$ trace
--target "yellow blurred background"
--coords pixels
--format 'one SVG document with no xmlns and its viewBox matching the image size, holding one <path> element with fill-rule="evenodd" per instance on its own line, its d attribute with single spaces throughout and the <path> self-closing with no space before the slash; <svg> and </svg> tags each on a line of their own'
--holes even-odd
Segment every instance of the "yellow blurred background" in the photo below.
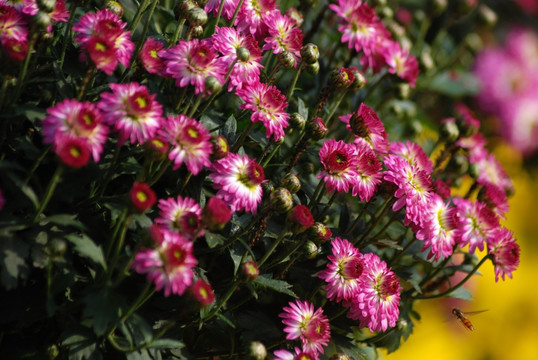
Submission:
<svg viewBox="0 0 538 360">
<path fill-rule="evenodd" d="M 481 276 L 475 276 L 470 283 L 465 285 L 473 294 L 473 302 L 445 299 L 425 300 L 417 304 L 416 309 L 421 314 L 421 320 L 415 323 L 414 332 L 401 346 L 396 352 L 382 355 L 382 359 L 391 360 L 425 359 L 446 360 L 538 360 L 538 243 L 536 239 L 538 235 L 538 169 L 531 175 L 523 169 L 521 159 L 517 152 L 504 145 L 496 148 L 494 152 L 515 184 L 516 193 L 510 198 L 510 209 L 503 224 L 513 232 L 521 248 L 520 266 L 513 274 L 513 279 L 500 280 L 496 284 L 493 267 L 489 261 L 480 268 Z M 465 311 L 489 310 L 469 317 L 475 327 L 474 331 L 469 331 L 460 324 L 451 313 L 453 305 Z"/>
</svg>

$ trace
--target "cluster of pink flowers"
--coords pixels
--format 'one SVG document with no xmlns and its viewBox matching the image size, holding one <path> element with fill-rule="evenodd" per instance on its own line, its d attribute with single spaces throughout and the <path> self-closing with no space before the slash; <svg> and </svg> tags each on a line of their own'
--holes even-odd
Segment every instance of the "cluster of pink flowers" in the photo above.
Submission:
<svg viewBox="0 0 538 360">
<path fill-rule="evenodd" d="M 338 30 L 342 33 L 341 42 L 348 43 L 348 47 L 361 54 L 360 62 L 365 68 L 372 68 L 374 72 L 379 72 L 382 68 L 387 67 L 389 72 L 396 75 L 407 82 L 414 88 L 419 71 L 418 66 L 418 62 L 414 56 L 410 54 L 408 49 L 403 48 L 399 43 L 392 39 L 391 35 L 374 10 L 364 1 L 337 0 L 337 4 L 332 4 L 328 6 L 339 16 L 340 24 Z"/>
<path fill-rule="evenodd" d="M 501 132 L 507 141 L 525 155 L 529 155 L 538 150 L 538 104 L 536 100 L 538 93 L 538 62 L 535 57 L 538 52 L 538 34 L 530 29 L 512 28 L 506 36 L 504 45 L 486 48 L 477 55 L 474 66 L 474 73 L 482 84 L 478 100 L 483 109 L 497 116 L 502 122 Z"/>
</svg>

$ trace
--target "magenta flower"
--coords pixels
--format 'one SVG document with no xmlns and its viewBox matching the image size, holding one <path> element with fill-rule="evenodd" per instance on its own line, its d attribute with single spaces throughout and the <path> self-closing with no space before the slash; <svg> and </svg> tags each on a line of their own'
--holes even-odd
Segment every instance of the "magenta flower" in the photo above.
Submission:
<svg viewBox="0 0 538 360">
<path fill-rule="evenodd" d="M 495 229 L 495 234 L 488 239 L 488 253 L 493 256 L 493 262 L 495 269 L 496 283 L 501 276 L 504 282 L 505 279 L 505 275 L 512 279 L 512 272 L 516 270 L 519 264 L 520 248 L 512 234 L 509 230 L 503 227 Z"/>
<path fill-rule="evenodd" d="M 473 254 L 476 248 L 482 251 L 486 242 L 496 234 L 496 229 L 499 228 L 499 220 L 497 216 L 492 210 L 487 207 L 485 203 L 478 201 L 472 201 L 461 198 L 454 198 L 453 201 L 457 209 L 457 216 L 459 225 L 456 231 L 457 241 L 461 248 L 469 243 L 469 252 Z"/>
<path fill-rule="evenodd" d="M 50 25 L 46 28 L 48 33 L 52 32 L 52 27 L 53 23 L 60 22 L 67 22 L 69 16 L 69 12 L 65 4 L 65 0 L 56 0 L 55 5 L 53 11 L 49 15 L 52 21 Z M 22 8 L 22 12 L 30 16 L 35 16 L 39 12 L 39 8 L 36 0 L 23 0 L 24 7 Z"/>
<path fill-rule="evenodd" d="M 82 102 L 72 99 L 67 99 L 47 109 L 48 114 L 42 122 L 44 143 L 53 145 L 56 149 L 61 145 L 60 143 L 65 135 L 83 140 L 89 149 L 94 161 L 98 162 L 103 151 L 103 148 L 106 141 L 109 129 L 102 121 L 102 115 L 96 106 L 88 102 Z"/>
<path fill-rule="evenodd" d="M 241 109 L 247 109 L 252 111 L 251 122 L 262 122 L 266 129 L 266 137 L 269 138 L 272 134 L 276 142 L 285 136 L 284 129 L 288 127 L 289 114 L 284 110 L 288 105 L 286 98 L 275 85 L 268 85 L 264 83 L 256 82 L 237 91 L 236 93 L 245 103 L 240 106 Z"/>
<path fill-rule="evenodd" d="M 409 50 L 402 48 L 399 43 L 392 41 L 388 41 L 384 49 L 384 57 L 389 68 L 388 72 L 396 75 L 410 84 L 410 86 L 414 88 L 419 72 L 418 62 L 416 58 L 409 54 Z"/>
<path fill-rule="evenodd" d="M 155 94 L 150 94 L 146 87 L 135 82 L 124 84 L 109 84 L 113 93 L 101 93 L 101 99 L 98 104 L 104 115 L 104 120 L 119 132 L 118 144 L 123 144 L 128 138 L 131 144 L 137 143 L 142 144 L 154 137 L 161 125 L 162 117 L 162 107 L 155 99 Z"/>
<path fill-rule="evenodd" d="M 324 353 L 323 347 L 329 343 L 330 337 L 330 328 L 328 319 L 323 313 L 323 309 L 319 308 L 314 311 L 314 305 L 306 301 L 302 302 L 299 299 L 294 302 L 289 302 L 289 307 L 283 307 L 283 313 L 279 314 L 285 327 L 284 330 L 287 334 L 285 339 L 290 340 L 300 339 L 302 343 L 303 351 Z"/>
<path fill-rule="evenodd" d="M 0 43 L 2 52 L 6 53 L 11 60 L 15 62 L 19 62 L 23 61 L 27 54 L 28 48 L 28 31 L 27 24 L 22 13 L 14 7 L 5 3 L 0 3 Z"/>
<path fill-rule="evenodd" d="M 489 153 L 477 163 L 479 171 L 479 175 L 477 179 L 477 183 L 484 185 L 493 185 L 506 190 L 513 189 L 513 184 L 511 179 L 506 173 L 504 169 L 500 163 L 496 158 L 494 154 Z"/>
<path fill-rule="evenodd" d="M 132 205 L 134 209 L 137 213 L 143 213 L 149 210 L 153 206 L 156 201 L 156 195 L 155 193 L 148 184 L 140 182 L 135 182 L 132 187 L 129 193 L 130 200 Z"/>
<path fill-rule="evenodd" d="M 164 61 L 158 55 L 159 51 L 161 51 L 164 47 L 164 43 L 149 36 L 144 43 L 142 47 L 138 56 L 142 65 L 147 72 L 153 74 L 164 75 L 164 71 L 165 65 Z"/>
<path fill-rule="evenodd" d="M 343 116 L 339 116 L 341 121 L 347 124 L 347 129 L 353 132 L 356 136 L 355 141 L 356 143 L 365 142 L 377 152 L 381 154 L 386 154 L 388 147 L 388 137 L 386 133 L 384 125 L 375 111 L 362 102 L 356 113 Z"/>
<path fill-rule="evenodd" d="M 408 140 L 406 143 L 396 142 L 390 143 L 389 149 L 389 153 L 397 155 L 409 162 L 409 165 L 416 166 L 420 169 L 430 174 L 433 172 L 433 164 L 421 146 L 416 143 L 412 142 Z"/>
<path fill-rule="evenodd" d="M 255 214 L 258 206 L 261 202 L 263 193 L 261 184 L 265 179 L 263 168 L 253 160 L 246 155 L 242 155 L 231 153 L 228 156 L 213 163 L 210 177 L 213 181 L 213 187 L 219 191 L 215 194 L 229 204 L 232 211 L 237 211 L 244 210 Z"/>
<path fill-rule="evenodd" d="M 318 356 L 317 352 L 309 352 L 295 346 L 293 353 L 287 350 L 275 350 L 273 354 L 274 354 L 274 360 L 319 360 L 319 356 Z"/>
<path fill-rule="evenodd" d="M 372 197 L 377 189 L 377 187 L 381 182 L 383 173 L 381 164 L 373 149 L 367 144 L 363 142 L 356 142 L 355 145 L 354 156 L 356 159 L 356 171 L 358 175 L 352 186 L 352 196 L 358 196 L 364 202 L 368 202 Z"/>
<path fill-rule="evenodd" d="M 265 38 L 268 34 L 267 26 L 265 21 L 272 12 L 280 11 L 277 8 L 276 0 L 245 0 L 239 12 L 236 20 L 234 24 L 240 32 L 250 33 L 252 35 L 259 41 Z"/>
<path fill-rule="evenodd" d="M 491 184 L 485 184 L 483 189 L 479 195 L 479 199 L 486 203 L 487 206 L 494 211 L 499 218 L 506 219 L 505 215 L 509 209 L 508 199 L 506 193 L 506 191 L 498 186 Z"/>
<path fill-rule="evenodd" d="M 91 154 L 89 146 L 84 138 L 74 137 L 68 134 L 61 134 L 57 136 L 57 145 L 55 145 L 54 150 L 61 162 L 69 167 L 76 169 L 80 168 L 88 164 Z"/>
<path fill-rule="evenodd" d="M 488 152 L 485 147 L 487 142 L 484 137 L 481 133 L 477 133 L 473 135 L 468 137 L 460 137 L 456 143 L 459 146 L 467 151 L 467 155 L 470 163 L 477 163 L 484 159 L 484 158 L 488 156 Z"/>
<path fill-rule="evenodd" d="M 301 30 L 295 26 L 295 21 L 289 17 L 280 13 L 280 11 L 274 11 L 264 18 L 264 22 L 268 28 L 268 36 L 264 39 L 265 44 L 261 50 L 272 50 L 274 54 L 278 54 L 284 51 L 288 51 L 293 55 L 295 60 L 294 65 L 295 68 L 301 57 L 300 52 L 302 45 L 303 35 Z"/>
<path fill-rule="evenodd" d="M 335 190 L 341 193 L 346 193 L 350 187 L 354 186 L 359 175 L 357 171 L 357 167 L 358 159 L 355 155 L 355 147 L 340 140 L 329 139 L 324 142 L 319 152 L 320 159 L 323 169 L 317 177 L 324 180 L 328 193 L 331 193 Z"/>
<path fill-rule="evenodd" d="M 202 215 L 203 225 L 207 227 L 210 231 L 216 231 L 220 230 L 229 222 L 232 217 L 233 213 L 230 209 L 228 205 L 221 199 L 217 197 L 211 197 L 206 203 L 202 211 Z"/>
<path fill-rule="evenodd" d="M 148 249 L 139 251 L 136 255 L 131 266 L 137 273 L 146 275 L 147 280 L 154 282 L 157 291 L 163 290 L 165 298 L 171 294 L 182 295 L 192 283 L 194 274 L 193 269 L 197 262 L 192 253 L 193 243 L 185 239 L 182 235 L 167 230 L 154 225 L 151 230 L 153 239 L 156 246 L 156 249 Z"/>
<path fill-rule="evenodd" d="M 164 49 L 158 52 L 158 56 L 164 60 L 165 65 L 164 74 L 170 76 L 175 79 L 176 86 L 183 87 L 190 85 L 194 86 L 195 94 L 202 94 L 205 90 L 205 80 L 210 76 L 214 77 L 222 84 L 227 70 L 226 61 L 215 52 L 210 39 L 205 39 L 201 41 L 197 38 L 189 41 L 182 40 L 176 45 L 168 49 Z"/>
<path fill-rule="evenodd" d="M 209 0 L 206 4 L 204 10 L 209 14 L 213 12 L 214 16 L 217 16 L 221 2 L 221 1 L 225 1 L 224 2 L 222 13 L 222 17 L 227 20 L 231 20 L 238 4 L 239 0 Z"/>
<path fill-rule="evenodd" d="M 192 240 L 195 235 L 202 236 L 204 231 L 200 231 L 200 226 L 202 211 L 198 203 L 192 198 L 179 196 L 175 199 L 171 197 L 166 199 L 159 199 L 158 206 L 160 210 L 159 217 L 155 219 L 155 223 L 163 228 L 177 232 L 183 236 L 186 240 Z"/>
<path fill-rule="evenodd" d="M 198 302 L 201 307 L 205 307 L 211 305 L 215 300 L 215 296 L 212 288 L 210 284 L 201 279 L 199 279 L 189 288 L 189 292 L 194 299 Z"/>
<path fill-rule="evenodd" d="M 332 247 L 332 255 L 328 255 L 329 262 L 326 269 L 319 273 L 318 277 L 328 282 L 324 289 L 327 291 L 327 298 L 333 301 L 340 302 L 343 300 L 352 300 L 360 290 L 360 280 L 365 265 L 360 252 L 347 240 L 336 237 L 331 243 Z"/>
<path fill-rule="evenodd" d="M 169 159 L 174 162 L 174 169 L 178 169 L 184 162 L 189 171 L 196 175 L 205 167 L 209 167 L 211 164 L 210 158 L 212 151 L 212 146 L 210 140 L 211 137 L 208 130 L 200 123 L 194 119 L 182 114 L 175 116 L 169 115 L 167 119 L 163 122 L 163 129 L 160 130 L 159 135 L 171 144 L 172 149 L 168 155 Z"/>
<path fill-rule="evenodd" d="M 400 292 L 402 288 L 396 276 L 376 254 L 370 253 L 363 255 L 364 265 L 363 275 L 361 277 L 361 291 L 350 302 L 346 302 L 350 308 L 347 316 L 352 319 L 359 320 L 361 327 L 368 326 L 371 332 L 378 331 L 385 331 L 390 327 L 395 327 L 399 314 L 399 310 Z"/>
</svg>

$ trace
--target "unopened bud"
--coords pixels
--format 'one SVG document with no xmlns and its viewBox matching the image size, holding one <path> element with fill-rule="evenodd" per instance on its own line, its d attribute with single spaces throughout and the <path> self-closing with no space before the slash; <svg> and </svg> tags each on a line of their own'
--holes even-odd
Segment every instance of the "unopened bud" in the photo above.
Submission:
<svg viewBox="0 0 538 360">
<path fill-rule="evenodd" d="M 218 160 L 224 158 L 228 155 L 229 150 L 229 146 L 224 136 L 218 135 L 220 136 L 213 136 L 210 140 L 210 141 L 212 145 L 212 153 L 211 155 L 212 161 Z"/>
<path fill-rule="evenodd" d="M 189 11 L 197 6 L 196 2 L 192 0 L 178 0 L 175 7 L 174 8 L 174 12 L 175 16 L 179 19 L 182 18 L 186 18 Z"/>
<path fill-rule="evenodd" d="M 191 32 L 191 36 L 194 37 L 194 38 L 199 37 L 204 33 L 204 29 L 203 26 L 200 25 L 192 27 Z"/>
<path fill-rule="evenodd" d="M 206 23 L 208 19 L 208 15 L 207 14 L 204 10 L 197 6 L 190 8 L 186 13 L 186 18 L 190 25 L 194 27 L 197 26 L 202 26 Z"/>
<path fill-rule="evenodd" d="M 480 176 L 481 172 L 481 166 L 476 163 L 470 163 L 468 172 L 471 177 L 475 179 L 476 179 Z"/>
<path fill-rule="evenodd" d="M 391 8 L 387 6 L 383 6 L 380 11 L 380 15 L 381 14 L 383 18 L 390 19 L 392 19 L 394 16 L 394 12 Z"/>
<path fill-rule="evenodd" d="M 238 47 L 236 50 L 236 55 L 239 60 L 240 61 L 245 62 L 249 60 L 250 58 L 250 52 L 247 48 L 243 47 Z"/>
<path fill-rule="evenodd" d="M 309 230 L 312 237 L 314 241 L 321 243 L 323 243 L 327 241 L 331 238 L 332 234 L 332 231 L 324 224 L 320 222 L 316 222 Z"/>
<path fill-rule="evenodd" d="M 291 52 L 287 51 L 282 51 L 277 55 L 279 62 L 284 68 L 289 69 L 293 67 L 294 67 L 295 63 L 296 62 L 295 57 Z"/>
<path fill-rule="evenodd" d="M 410 83 L 399 83 L 398 86 L 399 93 L 401 98 L 404 99 L 408 99 L 410 95 L 411 91 L 411 86 L 408 84 Z"/>
<path fill-rule="evenodd" d="M 292 194 L 296 193 L 300 190 L 301 186 L 300 178 L 296 175 L 291 173 L 287 173 L 281 180 L 281 186 L 289 190 Z"/>
<path fill-rule="evenodd" d="M 288 121 L 291 128 L 297 130 L 301 131 L 300 130 L 304 129 L 306 122 L 305 118 L 300 114 L 296 112 L 291 114 L 289 119 Z"/>
<path fill-rule="evenodd" d="M 319 57 L 319 51 L 318 46 L 312 43 L 306 43 L 301 49 L 300 54 L 301 52 L 301 57 L 304 62 L 308 64 L 310 64 L 318 61 Z"/>
<path fill-rule="evenodd" d="M 51 24 L 51 17 L 47 13 L 42 11 L 38 11 L 36 15 L 32 18 L 33 24 L 35 25 L 37 29 L 44 30 Z"/>
<path fill-rule="evenodd" d="M 434 0 L 431 2 L 432 8 L 432 9 L 435 13 L 439 13 L 443 11 L 447 8 L 448 4 L 448 0 Z"/>
<path fill-rule="evenodd" d="M 315 62 L 310 64 L 308 64 L 305 68 L 306 72 L 312 75 L 317 75 L 320 69 L 320 66 L 318 61 Z"/>
<path fill-rule="evenodd" d="M 408 322 L 404 319 L 399 319 L 397 322 L 397 327 L 398 331 L 403 332 L 407 329 L 408 325 Z"/>
<path fill-rule="evenodd" d="M 197 3 L 199 7 L 204 8 L 205 6 L 208 2 L 208 0 L 197 0 Z"/>
<path fill-rule="evenodd" d="M 52 255 L 57 256 L 63 256 L 67 249 L 67 245 L 65 241 L 62 239 L 57 238 L 52 241 L 51 248 Z"/>
<path fill-rule="evenodd" d="M 310 259 L 314 259 L 319 253 L 319 249 L 317 245 L 312 241 L 307 241 L 303 247 L 303 251 L 306 258 Z"/>
<path fill-rule="evenodd" d="M 159 137 L 156 137 L 151 139 L 144 144 L 145 149 L 150 158 L 154 160 L 163 160 L 166 156 L 169 149 L 169 144 L 163 139 Z"/>
<path fill-rule="evenodd" d="M 314 224 L 314 219 L 308 207 L 304 205 L 297 205 L 289 212 L 286 218 L 286 228 L 294 234 L 298 234 L 304 232 Z"/>
<path fill-rule="evenodd" d="M 210 92 L 212 94 L 218 93 L 222 88 L 222 86 L 220 82 L 217 78 L 212 76 L 208 76 L 205 80 L 205 86 L 206 90 Z"/>
<path fill-rule="evenodd" d="M 229 222 L 233 214 L 233 213 L 227 204 L 222 199 L 215 197 L 211 197 L 204 207 L 202 211 L 202 222 L 209 230 L 213 231 L 217 231 L 223 229 L 225 225 Z"/>
<path fill-rule="evenodd" d="M 441 139 L 448 143 L 452 143 L 456 141 L 459 137 L 460 135 L 459 130 L 454 118 L 446 118 L 441 121 L 440 134 Z"/>
<path fill-rule="evenodd" d="M 305 162 L 307 163 L 303 163 L 301 167 L 302 171 L 302 174 L 309 175 L 309 174 L 313 174 L 315 170 L 315 168 L 314 164 L 310 162 Z"/>
<path fill-rule="evenodd" d="M 105 8 L 109 10 L 120 17 L 121 18 L 123 14 L 124 10 L 123 6 L 118 2 L 113 0 L 107 1 Z"/>
<path fill-rule="evenodd" d="M 267 356 L 267 352 L 266 348 L 263 343 L 262 343 L 258 341 L 254 341 L 249 344 L 249 360 L 264 360 Z"/>
<path fill-rule="evenodd" d="M 498 16 L 497 15 L 491 8 L 484 4 L 481 4 L 478 9 L 479 18 L 482 22 L 488 26 L 492 27 L 496 24 L 498 20 Z"/>
<path fill-rule="evenodd" d="M 365 75 L 356 68 L 352 67 L 351 69 L 354 76 L 354 80 L 350 86 L 351 89 L 355 90 L 359 90 L 363 88 L 366 84 L 367 82 Z"/>
<path fill-rule="evenodd" d="M 243 274 L 248 282 L 251 282 L 255 280 L 259 275 L 259 270 L 258 265 L 253 261 L 251 260 L 244 263 L 243 262 L 242 268 Z"/>
<path fill-rule="evenodd" d="M 435 65 L 433 58 L 431 54 L 430 48 L 425 46 L 420 55 L 420 61 L 423 67 L 428 71 L 433 69 Z"/>
<path fill-rule="evenodd" d="M 56 0 L 37 0 L 36 3 L 39 9 L 39 10 L 49 13 L 53 12 L 56 6 Z"/>
<path fill-rule="evenodd" d="M 279 187 L 271 192 L 269 202 L 271 209 L 281 214 L 288 212 L 293 206 L 293 199 L 289 190 L 283 187 Z"/>
<path fill-rule="evenodd" d="M 328 133 L 328 129 L 325 124 L 322 118 L 319 117 L 314 119 L 307 124 L 307 130 L 313 140 L 319 140 L 325 137 Z"/>
<path fill-rule="evenodd" d="M 451 158 L 446 169 L 458 175 L 462 175 L 466 173 L 469 169 L 469 162 L 466 156 L 462 154 L 456 153 Z"/>
<path fill-rule="evenodd" d="M 261 184 L 263 193 L 264 195 L 267 194 L 271 194 L 274 190 L 275 189 L 274 184 L 270 181 L 266 181 Z"/>
<path fill-rule="evenodd" d="M 334 87 L 340 89 L 344 89 L 349 87 L 353 83 L 354 79 L 354 75 L 350 69 L 341 67 L 342 68 L 335 69 L 330 73 L 329 78 L 329 84 Z"/>
</svg>

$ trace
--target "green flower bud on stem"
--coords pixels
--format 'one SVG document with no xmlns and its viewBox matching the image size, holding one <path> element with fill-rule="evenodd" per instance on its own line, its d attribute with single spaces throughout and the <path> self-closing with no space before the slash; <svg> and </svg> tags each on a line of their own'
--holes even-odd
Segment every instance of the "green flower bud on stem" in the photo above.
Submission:
<svg viewBox="0 0 538 360">
<path fill-rule="evenodd" d="M 37 0 L 36 3 L 39 9 L 47 13 L 50 13 L 54 11 L 56 4 L 56 0 Z"/>
<path fill-rule="evenodd" d="M 460 134 L 458 126 L 457 126 L 454 118 L 447 118 L 442 120 L 440 130 L 440 139 L 448 143 L 453 143 L 459 138 Z"/>
<path fill-rule="evenodd" d="M 318 118 L 313 119 L 312 121 L 307 124 L 307 131 L 310 136 L 313 140 L 318 140 L 322 139 L 327 136 L 328 132 L 328 128 L 326 126 L 323 120 L 323 119 L 318 117 Z"/>
<path fill-rule="evenodd" d="M 33 25 L 38 29 L 36 30 L 45 30 L 51 23 L 51 18 L 46 12 L 40 11 L 32 18 Z"/>
<path fill-rule="evenodd" d="M 290 193 L 296 193 L 300 190 L 301 186 L 301 184 L 300 180 L 298 176 L 294 174 L 288 173 L 281 180 L 281 186 L 289 190 Z"/>
<path fill-rule="evenodd" d="M 208 76 L 205 80 L 205 86 L 206 90 L 213 94 L 217 93 L 222 89 L 222 85 L 218 79 L 212 76 Z"/>
<path fill-rule="evenodd" d="M 269 204 L 270 208 L 280 214 L 288 212 L 293 206 L 293 199 L 289 190 L 283 187 L 279 187 L 271 192 L 270 197 Z"/>
<path fill-rule="evenodd" d="M 118 2 L 113 0 L 107 1 L 105 8 L 109 10 L 120 17 L 121 18 L 123 14 L 124 10 L 123 6 Z"/>
<path fill-rule="evenodd" d="M 319 58 L 319 51 L 318 46 L 312 43 L 307 43 L 302 47 L 300 52 L 302 60 L 303 61 L 308 64 L 311 64 L 317 62 Z"/>
<path fill-rule="evenodd" d="M 245 62 L 249 60 L 250 58 L 250 52 L 247 48 L 243 47 L 238 47 L 236 50 L 236 55 L 239 60 Z"/>
<path fill-rule="evenodd" d="M 294 56 L 291 52 L 287 51 L 282 51 L 284 52 L 281 52 L 277 55 L 280 65 L 287 69 L 291 69 L 295 64 L 296 61 Z"/>
<path fill-rule="evenodd" d="M 307 72 L 312 75 L 317 75 L 320 69 L 320 66 L 318 61 L 315 62 L 310 64 L 307 64 L 305 67 L 306 72 Z"/>
<path fill-rule="evenodd" d="M 206 12 L 202 9 L 196 6 L 189 9 L 186 13 L 186 18 L 190 25 L 194 27 L 197 26 L 204 26 L 208 19 L 208 16 Z"/>
<path fill-rule="evenodd" d="M 265 347 L 262 342 L 256 341 L 254 341 L 250 343 L 249 348 L 249 359 L 252 360 L 264 360 L 267 356 L 267 351 Z"/>
<path fill-rule="evenodd" d="M 290 115 L 290 119 L 288 121 L 291 128 L 301 131 L 300 130 L 304 129 L 306 122 L 305 118 L 300 114 L 296 112 Z"/>
<path fill-rule="evenodd" d="M 310 259 L 314 259 L 319 253 L 319 249 L 317 245 L 312 241 L 308 241 L 304 244 L 303 249 L 303 251 L 306 258 Z"/>
</svg>

